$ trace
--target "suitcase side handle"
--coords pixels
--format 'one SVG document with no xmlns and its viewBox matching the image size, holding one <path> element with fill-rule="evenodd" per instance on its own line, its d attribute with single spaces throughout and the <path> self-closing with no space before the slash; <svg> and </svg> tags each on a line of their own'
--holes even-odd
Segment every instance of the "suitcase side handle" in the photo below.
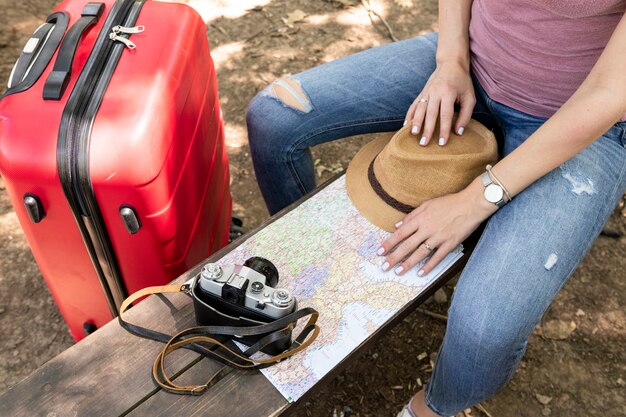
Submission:
<svg viewBox="0 0 626 417">
<path fill-rule="evenodd" d="M 67 28 L 69 20 L 69 15 L 65 12 L 57 12 L 49 15 L 44 24 L 37 28 L 23 49 L 21 54 L 14 66 L 9 79 L 8 85 L 8 89 L 0 99 L 12 94 L 20 93 L 27 90 L 33 86 L 47 67 L 62 40 Z"/>
<path fill-rule="evenodd" d="M 101 16 L 105 7 L 104 3 L 87 3 L 82 12 L 81 17 L 70 29 L 63 40 L 52 71 L 46 80 L 43 91 L 43 100 L 60 100 L 70 80 L 71 70 L 75 53 L 78 47 L 79 42 L 84 32 L 97 22 Z"/>
</svg>

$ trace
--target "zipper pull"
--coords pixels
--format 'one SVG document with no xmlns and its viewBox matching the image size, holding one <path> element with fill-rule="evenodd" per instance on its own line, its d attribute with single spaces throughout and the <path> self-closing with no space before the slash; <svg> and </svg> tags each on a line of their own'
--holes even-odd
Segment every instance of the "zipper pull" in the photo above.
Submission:
<svg viewBox="0 0 626 417">
<path fill-rule="evenodd" d="M 124 34 L 135 34 L 144 32 L 145 28 L 144 26 L 126 27 L 119 25 L 112 27 L 112 31 L 109 36 L 111 40 L 121 42 L 128 48 L 132 50 L 136 48 L 135 44 L 127 38 L 119 35 Z"/>
<path fill-rule="evenodd" d="M 123 43 L 127 48 L 131 49 L 131 50 L 136 48 L 136 45 L 130 40 L 124 37 L 118 35 L 114 32 L 110 33 L 109 38 L 113 41 L 115 41 Z"/>
<path fill-rule="evenodd" d="M 125 27 L 118 25 L 112 28 L 113 33 L 118 34 L 122 33 L 127 34 L 134 34 L 141 33 L 145 31 L 145 26 Z"/>
</svg>

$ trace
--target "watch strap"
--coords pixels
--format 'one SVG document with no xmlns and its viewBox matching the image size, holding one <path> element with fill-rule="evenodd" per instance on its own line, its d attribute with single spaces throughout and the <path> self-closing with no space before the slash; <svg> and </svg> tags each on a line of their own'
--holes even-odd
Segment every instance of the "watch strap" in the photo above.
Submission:
<svg viewBox="0 0 626 417">
<path fill-rule="evenodd" d="M 492 183 L 494 183 L 493 182 L 487 171 L 484 171 L 480 176 L 480 178 L 484 187 L 486 187 Z"/>
</svg>

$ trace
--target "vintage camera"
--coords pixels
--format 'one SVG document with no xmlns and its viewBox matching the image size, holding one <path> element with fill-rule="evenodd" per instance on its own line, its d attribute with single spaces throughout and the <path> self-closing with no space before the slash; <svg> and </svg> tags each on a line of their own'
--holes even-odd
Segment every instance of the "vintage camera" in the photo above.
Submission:
<svg viewBox="0 0 626 417">
<path fill-rule="evenodd" d="M 206 264 L 201 270 L 199 280 L 199 290 L 205 299 L 210 302 L 220 298 L 223 302 L 221 306 L 226 306 L 226 310 L 245 315 L 247 309 L 253 317 L 257 315 L 265 316 L 268 320 L 276 320 L 294 311 L 297 302 L 289 290 L 274 287 L 278 284 L 278 272 L 276 268 L 269 260 L 258 257 L 249 258 L 243 265 L 228 266 L 223 268 L 213 263 Z M 228 304 L 232 305 L 229 309 Z"/>
<path fill-rule="evenodd" d="M 258 257 L 248 258 L 243 265 L 236 265 L 221 267 L 214 263 L 208 263 L 202 267 L 201 272 L 190 281 L 191 295 L 194 301 L 196 320 L 200 326 L 255 326 L 270 323 L 297 310 L 297 302 L 289 290 L 278 288 L 274 288 L 278 282 L 279 275 L 277 269 L 269 260 Z M 276 354 L 289 348 L 291 342 L 290 336 L 276 341 L 262 351 L 272 354 Z M 255 344 L 263 335 L 256 337 L 241 337 L 237 340 L 247 345 Z"/>
</svg>

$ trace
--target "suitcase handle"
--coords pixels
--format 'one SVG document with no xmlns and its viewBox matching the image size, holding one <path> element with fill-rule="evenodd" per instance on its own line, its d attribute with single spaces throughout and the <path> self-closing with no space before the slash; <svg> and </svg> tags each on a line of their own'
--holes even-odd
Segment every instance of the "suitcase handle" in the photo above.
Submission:
<svg viewBox="0 0 626 417">
<path fill-rule="evenodd" d="M 14 66 L 8 81 L 8 87 L 10 88 L 22 82 L 25 77 L 26 76 L 31 63 L 41 50 L 47 39 L 50 31 L 54 29 L 55 25 L 56 24 L 47 22 L 38 27 L 26 44 Z"/>
<path fill-rule="evenodd" d="M 60 100 L 70 80 L 71 70 L 75 53 L 78 47 L 78 44 L 84 32 L 98 21 L 102 14 L 105 7 L 104 3 L 87 3 L 82 12 L 81 17 L 70 29 L 67 33 L 62 43 L 52 71 L 49 75 L 45 83 L 43 91 L 43 96 L 44 100 Z"/>
<path fill-rule="evenodd" d="M 24 47 L 20 56 L 16 62 L 11 73 L 8 84 L 8 89 L 1 99 L 12 94 L 20 93 L 29 89 L 35 84 L 48 65 L 61 41 L 68 25 L 69 17 L 66 12 L 57 12 L 48 16 L 45 23 L 36 30 Z"/>
</svg>

